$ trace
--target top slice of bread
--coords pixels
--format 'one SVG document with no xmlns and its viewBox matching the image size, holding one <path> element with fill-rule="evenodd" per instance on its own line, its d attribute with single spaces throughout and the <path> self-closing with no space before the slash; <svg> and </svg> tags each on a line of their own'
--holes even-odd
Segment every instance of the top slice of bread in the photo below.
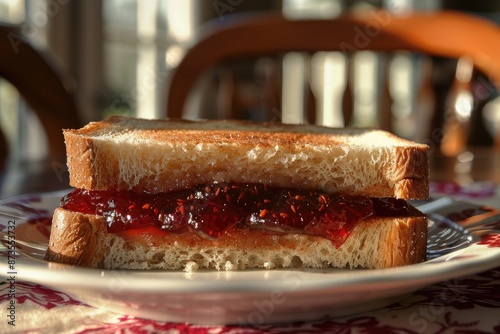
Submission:
<svg viewBox="0 0 500 334">
<path fill-rule="evenodd" d="M 257 123 L 237 121 L 211 121 L 149 120 L 112 116 L 100 122 L 93 122 L 78 130 L 64 130 L 71 186 L 92 190 L 114 189 L 144 191 L 155 193 L 215 182 L 264 183 L 277 186 L 317 189 L 329 192 L 372 197 L 393 197 L 407 199 L 422 199 L 428 197 L 428 169 L 427 146 L 408 141 L 381 130 L 364 129 L 331 128 L 309 125 L 293 125 L 277 123 Z"/>
</svg>

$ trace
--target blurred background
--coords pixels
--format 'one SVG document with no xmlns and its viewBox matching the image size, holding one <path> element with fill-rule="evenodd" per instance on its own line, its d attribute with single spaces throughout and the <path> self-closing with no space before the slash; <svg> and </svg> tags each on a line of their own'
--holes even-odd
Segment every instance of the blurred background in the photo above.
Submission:
<svg viewBox="0 0 500 334">
<path fill-rule="evenodd" d="M 0 0 L 0 21 L 17 27 L 24 38 L 39 49 L 48 51 L 54 63 L 65 72 L 70 80 L 67 84 L 75 93 L 80 121 L 84 124 L 114 114 L 151 118 L 165 117 L 165 95 L 169 76 L 182 59 L 185 52 L 198 38 L 208 24 L 225 24 L 245 13 L 278 12 L 292 19 L 319 18 L 333 18 L 347 11 L 385 8 L 395 15 L 407 15 L 414 11 L 437 11 L 449 9 L 472 13 L 497 23 L 500 19 L 500 1 L 394 0 L 356 1 L 352 0 L 50 0 Z M 351 126 L 379 126 L 377 114 L 381 105 L 376 101 L 381 97 L 390 100 L 393 117 L 392 131 L 403 137 L 424 142 L 432 135 L 418 127 L 420 119 L 433 117 L 433 107 L 447 104 L 446 99 L 457 99 L 453 87 L 458 73 L 462 73 L 471 82 L 472 70 L 466 61 L 431 60 L 442 65 L 439 70 L 429 68 L 427 58 L 403 52 L 387 59 L 373 52 L 359 52 L 351 59 L 332 53 L 320 53 L 311 57 L 296 53 L 284 56 L 278 64 L 265 59 L 230 64 L 232 89 L 235 95 L 228 112 L 221 103 L 219 90 L 227 72 L 227 67 L 214 68 L 203 80 L 205 84 L 186 112 L 187 118 L 224 118 L 231 112 L 233 117 L 261 120 L 270 119 L 258 110 L 262 93 L 262 79 L 278 68 L 283 75 L 283 90 L 277 93 L 281 108 L 275 110 L 276 119 L 290 123 L 308 122 L 301 109 L 313 107 L 317 123 L 330 126 L 342 126 L 346 123 L 342 116 L 342 97 L 350 88 L 353 97 Z M 40 122 L 13 86 L 0 78 L 0 126 L 6 138 L 11 160 L 41 159 L 47 155 L 45 136 Z M 473 96 L 469 88 L 461 91 L 458 104 L 473 128 L 467 142 L 472 145 L 489 146 L 493 145 L 500 117 L 496 90 L 486 78 L 479 75 L 472 84 L 481 86 L 481 96 Z M 444 100 L 436 104 L 434 92 L 425 83 L 427 77 L 432 88 L 443 90 Z M 322 99 L 322 91 L 331 91 L 338 99 Z M 314 106 L 309 103 L 308 95 L 316 95 Z M 350 68 L 351 78 L 335 80 L 343 77 Z M 309 84 L 304 90 L 303 80 Z"/>
</svg>

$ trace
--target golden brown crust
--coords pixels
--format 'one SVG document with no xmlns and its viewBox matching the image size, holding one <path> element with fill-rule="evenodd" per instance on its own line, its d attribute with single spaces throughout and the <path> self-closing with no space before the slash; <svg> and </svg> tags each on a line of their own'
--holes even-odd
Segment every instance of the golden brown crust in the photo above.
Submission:
<svg viewBox="0 0 500 334">
<path fill-rule="evenodd" d="M 67 163 L 71 170 L 75 171 L 79 170 L 84 171 L 89 171 L 93 169 L 94 156 L 93 149 L 93 141 L 89 138 L 76 137 L 69 135 L 65 135 L 65 140 L 67 155 Z M 85 174 L 74 172 L 71 175 L 72 182 L 78 184 L 82 183 L 93 184 L 94 180 L 93 173 L 87 173 Z M 69 133 L 74 131 L 68 130 L 64 131 Z"/>
<path fill-rule="evenodd" d="M 59 208 L 54 215 L 54 223 L 47 254 L 47 260 L 96 268 L 119 269 L 179 269 L 190 270 L 189 266 L 195 264 L 195 268 L 214 268 L 220 270 L 253 268 L 304 267 L 322 268 L 331 267 L 344 267 L 385 268 L 406 265 L 425 261 L 427 234 L 427 218 L 415 209 L 409 217 L 399 218 L 371 218 L 359 223 L 344 244 L 338 249 L 328 240 L 320 237 L 302 234 L 280 234 L 258 229 L 232 229 L 217 240 L 204 239 L 192 233 L 178 235 L 166 233 L 153 233 L 151 229 L 132 230 L 118 234 L 107 233 L 104 217 L 75 213 Z"/>
<path fill-rule="evenodd" d="M 314 188 L 326 191 L 375 197 L 393 197 L 409 199 L 420 199 L 428 197 L 428 177 L 427 146 L 401 139 L 389 133 L 377 130 L 355 129 L 335 129 L 306 125 L 286 125 L 275 123 L 254 123 L 235 121 L 208 121 L 202 122 L 145 120 L 111 117 L 101 122 L 91 123 L 80 130 L 65 130 L 70 178 L 70 184 L 77 188 L 106 190 L 111 188 L 155 192 L 163 192 L 178 188 L 190 187 L 201 183 L 224 182 L 265 183 L 281 186 Z"/>
<path fill-rule="evenodd" d="M 82 214 L 65 210 L 61 208 L 57 208 L 54 213 L 53 221 L 47 254 L 46 258 L 51 261 L 76 265 L 87 267 L 99 267 L 103 265 L 102 261 L 104 256 L 105 248 L 100 241 L 103 236 L 107 234 L 106 226 L 102 217 Z"/>
</svg>

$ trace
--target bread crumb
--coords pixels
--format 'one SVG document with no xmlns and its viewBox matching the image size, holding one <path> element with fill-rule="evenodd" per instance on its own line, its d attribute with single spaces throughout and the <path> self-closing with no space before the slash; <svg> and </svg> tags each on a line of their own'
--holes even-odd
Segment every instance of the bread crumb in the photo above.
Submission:
<svg viewBox="0 0 500 334">
<path fill-rule="evenodd" d="M 274 264 L 271 262 L 268 261 L 264 262 L 264 268 L 267 269 L 272 269 L 274 268 Z"/>
<path fill-rule="evenodd" d="M 187 272 L 196 271 L 199 267 L 197 263 L 193 261 L 189 261 L 191 262 L 186 263 L 184 270 L 185 271 Z"/>
<path fill-rule="evenodd" d="M 224 269 L 227 271 L 236 270 L 237 268 L 237 267 L 233 265 L 230 261 L 227 261 L 225 264 Z"/>
</svg>

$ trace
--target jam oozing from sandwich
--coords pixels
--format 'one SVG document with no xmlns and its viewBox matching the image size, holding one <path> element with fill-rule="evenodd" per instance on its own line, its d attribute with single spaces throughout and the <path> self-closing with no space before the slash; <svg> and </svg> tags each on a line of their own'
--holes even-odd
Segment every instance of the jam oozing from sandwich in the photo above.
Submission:
<svg viewBox="0 0 500 334">
<path fill-rule="evenodd" d="M 181 233 L 193 231 L 204 237 L 217 239 L 230 229 L 241 227 L 266 229 L 281 233 L 293 232 L 317 235 L 331 240 L 337 247 L 342 244 L 359 221 L 370 216 L 403 216 L 409 213 L 409 207 L 405 200 L 387 199 L 379 199 L 331 194 L 303 189 L 281 188 L 258 184 L 214 184 L 198 186 L 194 188 L 156 194 L 138 194 L 131 191 L 93 191 L 77 189 L 62 198 L 62 207 L 72 211 L 105 216 L 109 232 L 114 233 L 148 226 L 152 226 L 169 233 Z"/>
</svg>

